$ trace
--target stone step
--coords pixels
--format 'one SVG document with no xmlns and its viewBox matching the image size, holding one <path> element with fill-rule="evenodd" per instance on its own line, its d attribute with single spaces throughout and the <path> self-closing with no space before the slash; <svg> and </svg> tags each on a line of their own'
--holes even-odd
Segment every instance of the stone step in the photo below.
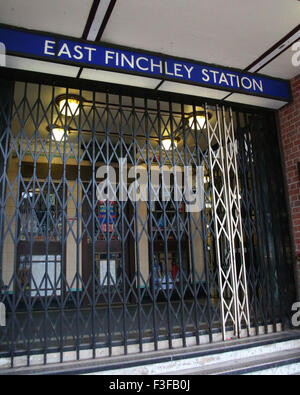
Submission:
<svg viewBox="0 0 300 395">
<path fill-rule="evenodd" d="M 275 352 L 247 358 L 245 359 L 237 359 L 233 361 L 229 361 L 222 363 L 213 364 L 210 368 L 201 368 L 203 369 L 196 368 L 179 371 L 176 372 L 176 375 L 293 375 L 300 371 L 300 348 L 295 350 Z M 170 375 L 170 373 L 165 375 Z"/>
<path fill-rule="evenodd" d="M 15 368 L 11 369 L 0 369 L 0 374 L 44 375 L 51 374 L 63 375 L 67 374 L 122 375 L 149 375 L 212 374 L 251 374 L 251 372 L 258 371 L 255 364 L 260 360 L 267 372 L 268 367 L 273 368 L 280 365 L 285 366 L 295 363 L 295 371 L 300 372 L 300 364 L 297 369 L 298 357 L 300 363 L 300 330 L 291 330 L 277 333 L 227 341 L 184 348 L 169 349 L 109 357 L 94 359 L 81 360 L 76 362 L 65 362 L 61 364 L 54 364 Z"/>
</svg>

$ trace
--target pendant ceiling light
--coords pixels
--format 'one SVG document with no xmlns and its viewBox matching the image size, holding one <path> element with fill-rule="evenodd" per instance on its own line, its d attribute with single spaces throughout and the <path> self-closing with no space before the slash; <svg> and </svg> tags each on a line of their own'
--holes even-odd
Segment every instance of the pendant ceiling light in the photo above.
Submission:
<svg viewBox="0 0 300 395">
<path fill-rule="evenodd" d="M 56 98 L 56 102 L 59 108 L 59 110 L 62 115 L 70 117 L 79 115 L 80 107 L 80 103 L 84 101 L 82 99 L 80 96 L 76 95 L 61 95 Z"/>
<path fill-rule="evenodd" d="M 170 151 L 170 150 L 175 148 L 176 149 L 178 145 L 179 139 L 177 138 L 172 140 L 171 138 L 167 137 L 162 139 L 162 145 L 164 150 L 166 151 Z"/>
<path fill-rule="evenodd" d="M 206 123 L 206 115 L 205 111 L 198 111 L 198 112 L 190 114 L 189 119 L 188 117 L 189 128 L 193 129 L 194 130 L 195 130 L 197 126 L 198 131 L 199 129 L 203 129 Z M 207 112 L 207 115 L 209 121 L 212 117 L 212 114 L 209 112 Z M 195 126 L 195 122 L 196 120 L 196 124 Z"/>
<path fill-rule="evenodd" d="M 70 134 L 69 133 L 69 131 L 65 132 L 65 129 L 56 125 L 51 126 L 53 127 L 48 126 L 47 130 L 51 133 L 51 140 L 53 141 L 60 142 L 64 142 L 66 139 L 66 135 Z"/>
</svg>

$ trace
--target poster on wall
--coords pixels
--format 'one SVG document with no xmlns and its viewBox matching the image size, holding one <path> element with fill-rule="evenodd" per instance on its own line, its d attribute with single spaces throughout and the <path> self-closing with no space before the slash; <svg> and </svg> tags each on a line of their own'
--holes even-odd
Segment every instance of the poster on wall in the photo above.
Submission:
<svg viewBox="0 0 300 395">
<path fill-rule="evenodd" d="M 108 261 L 106 260 L 101 260 L 100 263 L 100 282 L 102 286 L 108 286 L 108 274 L 109 276 L 108 267 Z M 109 264 L 110 272 L 110 285 L 114 285 L 116 282 L 116 261 L 110 260 Z"/>
</svg>

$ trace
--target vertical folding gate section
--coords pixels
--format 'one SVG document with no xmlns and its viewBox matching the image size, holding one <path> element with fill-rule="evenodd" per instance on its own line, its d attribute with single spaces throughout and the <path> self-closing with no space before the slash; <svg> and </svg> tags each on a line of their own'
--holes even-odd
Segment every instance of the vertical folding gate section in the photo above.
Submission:
<svg viewBox="0 0 300 395">
<path fill-rule="evenodd" d="M 224 135 L 225 161 L 227 175 L 228 207 L 230 216 L 231 232 L 231 245 L 234 267 L 235 293 L 237 309 L 237 317 L 236 317 L 238 332 L 238 336 L 241 336 L 242 325 L 244 325 L 249 335 L 250 331 L 250 323 L 248 295 L 248 286 L 246 272 L 243 229 L 242 225 L 241 202 L 241 194 L 239 182 L 239 170 L 237 164 L 237 141 L 235 137 L 232 109 L 229 107 L 229 122 L 226 121 L 224 106 L 222 110 L 223 117 Z"/>
<path fill-rule="evenodd" d="M 250 324 L 247 283 L 246 273 L 242 223 L 240 201 L 241 194 L 240 194 L 238 170 L 236 156 L 236 143 L 234 132 L 232 112 L 231 108 L 227 110 L 217 107 L 217 121 L 214 126 L 210 123 L 206 106 L 206 121 L 208 125 L 209 147 L 209 158 L 212 181 L 212 192 L 213 208 L 215 220 L 216 247 L 221 304 L 223 338 L 226 339 L 226 328 L 233 325 L 235 336 L 241 336 L 242 324 L 244 324 L 249 334 Z"/>
</svg>

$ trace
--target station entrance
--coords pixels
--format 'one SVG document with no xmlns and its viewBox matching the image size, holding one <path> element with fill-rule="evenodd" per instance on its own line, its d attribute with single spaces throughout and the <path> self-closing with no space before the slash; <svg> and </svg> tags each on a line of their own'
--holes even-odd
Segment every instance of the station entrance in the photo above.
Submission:
<svg viewBox="0 0 300 395">
<path fill-rule="evenodd" d="M 111 356 L 115 346 L 121 346 L 126 354 L 130 345 L 137 344 L 142 352 L 146 343 L 151 343 L 156 351 L 160 341 L 166 340 L 171 349 L 174 339 L 181 339 L 184 348 L 192 336 L 198 345 L 204 333 L 213 342 L 213 333 L 220 332 L 225 340 L 229 330 L 238 338 L 271 326 L 276 332 L 278 324 L 287 325 L 294 292 L 291 288 L 293 274 L 287 211 L 282 178 L 281 162 L 274 113 L 265 111 L 182 96 L 139 90 L 133 91 L 115 86 L 100 86 L 93 89 L 76 88 L 63 80 L 54 84 L 21 80 L 1 83 L 0 110 L 0 153 L 1 167 L 0 182 L 1 206 L 0 219 L 1 239 L 0 294 L 7 311 L 7 326 L 0 329 L 0 356 L 14 358 L 19 355 L 26 355 L 30 365 L 30 355 L 43 353 L 46 364 L 48 352 L 60 353 L 62 362 L 64 352 L 75 351 L 79 360 L 81 350 L 91 349 L 94 358 L 98 349 L 106 348 Z M 190 196 L 201 194 L 201 207 L 195 209 L 183 183 L 178 187 L 177 174 L 189 178 Z M 101 168 L 114 175 L 103 190 L 107 198 L 99 198 L 99 188 L 105 177 L 98 177 Z M 126 182 L 120 182 L 120 160 L 126 160 Z M 122 199 L 125 189 L 139 198 Z M 141 172 L 146 180 L 143 186 L 138 182 Z M 158 172 L 157 183 L 151 177 L 154 171 Z M 164 180 L 167 172 L 171 174 L 167 186 Z"/>
</svg>

